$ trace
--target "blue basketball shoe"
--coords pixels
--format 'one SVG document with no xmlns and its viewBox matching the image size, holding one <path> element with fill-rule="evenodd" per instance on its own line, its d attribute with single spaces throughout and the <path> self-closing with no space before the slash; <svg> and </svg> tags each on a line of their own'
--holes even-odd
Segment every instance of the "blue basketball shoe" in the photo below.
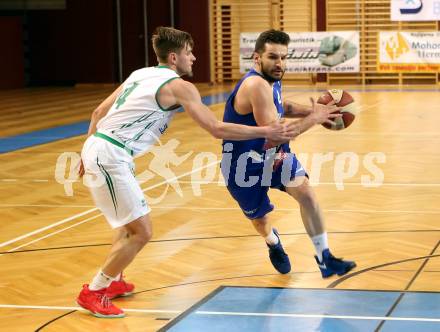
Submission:
<svg viewBox="0 0 440 332">
<path fill-rule="evenodd" d="M 353 261 L 342 260 L 342 258 L 336 258 L 330 253 L 329 249 L 325 249 L 322 253 L 323 258 L 321 263 L 315 254 L 315 259 L 320 269 L 323 278 L 326 278 L 336 274 L 339 276 L 344 275 L 355 267 L 356 267 L 356 263 Z"/>
<path fill-rule="evenodd" d="M 273 229 L 273 230 L 279 241 L 276 245 L 270 245 L 266 243 L 269 249 L 269 257 L 271 261 L 272 264 L 277 271 L 282 274 L 286 274 L 290 272 L 291 270 L 291 266 L 290 261 L 288 256 L 285 252 L 282 245 L 280 240 L 279 235 L 276 229 Z"/>
</svg>

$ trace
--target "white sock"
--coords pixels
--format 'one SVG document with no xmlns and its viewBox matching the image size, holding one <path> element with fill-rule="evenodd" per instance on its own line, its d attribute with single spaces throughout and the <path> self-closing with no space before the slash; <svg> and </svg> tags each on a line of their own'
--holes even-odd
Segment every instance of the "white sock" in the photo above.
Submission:
<svg viewBox="0 0 440 332">
<path fill-rule="evenodd" d="M 265 238 L 266 243 L 270 245 L 275 245 L 279 243 L 279 239 L 272 229 L 270 234 L 266 237 Z"/>
<path fill-rule="evenodd" d="M 93 291 L 99 290 L 105 288 L 107 288 L 115 278 L 109 276 L 102 272 L 100 269 L 93 279 L 89 286 L 89 289 Z"/>
<path fill-rule="evenodd" d="M 328 249 L 328 239 L 327 234 L 326 232 L 322 233 L 322 234 L 311 237 L 311 239 L 315 248 L 316 253 L 318 258 L 321 263 L 322 261 L 322 251 L 326 249 Z"/>
</svg>

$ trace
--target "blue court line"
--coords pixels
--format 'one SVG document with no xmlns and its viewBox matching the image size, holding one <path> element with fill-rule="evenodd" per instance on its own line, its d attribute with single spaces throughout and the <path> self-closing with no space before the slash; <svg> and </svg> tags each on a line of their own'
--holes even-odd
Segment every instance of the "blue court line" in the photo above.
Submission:
<svg viewBox="0 0 440 332">
<path fill-rule="evenodd" d="M 391 317 L 412 317 L 435 318 L 440 318 L 440 293 L 405 293 L 397 308 L 392 313 Z M 381 329 L 381 332 L 389 332 L 393 331 L 404 332 L 420 331 L 427 332 L 440 331 L 440 323 L 424 322 L 406 321 L 386 321 Z"/>
<path fill-rule="evenodd" d="M 203 97 L 202 98 L 202 102 L 207 105 L 211 105 L 220 103 L 225 102 L 228 98 L 231 92 L 225 92 L 223 93 L 216 94 L 214 95 L 210 95 Z"/>
<path fill-rule="evenodd" d="M 373 332 L 383 320 L 386 320 L 380 331 L 396 331 L 402 332 L 427 331 L 440 331 L 440 293 L 416 292 L 405 292 L 404 297 L 390 318 L 385 316 L 402 292 L 391 291 L 377 291 L 322 289 L 263 288 L 253 287 L 220 287 L 215 292 L 192 307 L 160 330 L 177 332 L 186 331 L 208 331 L 248 332 L 267 331 L 288 332 L 316 331 L 347 332 L 358 331 Z"/>
<path fill-rule="evenodd" d="M 53 142 L 59 140 L 81 135 L 87 133 L 89 125 L 89 121 L 82 122 L 66 125 L 35 131 L 24 134 L 17 135 L 4 138 L 0 138 L 0 153 L 9 152 L 33 146 Z"/>
<path fill-rule="evenodd" d="M 86 134 L 89 126 L 89 121 L 85 121 L 67 125 L 59 126 L 18 135 L 0 138 L 0 153 L 4 153 L 14 151 L 21 149 L 65 139 Z M 202 102 L 207 105 L 217 104 L 226 101 L 229 95 L 229 92 L 225 93 L 222 93 L 206 96 L 202 98 Z M 178 111 L 184 111 L 182 109 Z"/>
</svg>

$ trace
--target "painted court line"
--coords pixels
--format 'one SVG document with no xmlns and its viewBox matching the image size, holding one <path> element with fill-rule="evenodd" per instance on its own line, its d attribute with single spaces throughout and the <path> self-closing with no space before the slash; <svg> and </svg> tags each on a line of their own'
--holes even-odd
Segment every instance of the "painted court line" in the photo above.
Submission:
<svg viewBox="0 0 440 332">
<path fill-rule="evenodd" d="M 372 316 L 357 316 L 335 315 L 311 314 L 299 314 L 265 313 L 258 313 L 236 312 L 223 312 L 201 311 L 196 311 L 195 314 L 203 315 L 240 316 L 272 317 L 283 317 L 306 318 L 314 318 L 337 319 L 343 319 L 366 320 L 377 320 L 400 321 L 408 321 L 431 322 L 440 322 L 440 318 L 430 318 L 408 317 L 394 317 Z"/>
<path fill-rule="evenodd" d="M 380 100 L 375 103 L 367 105 L 364 104 L 359 106 L 359 113 L 362 112 L 366 111 L 367 110 L 377 106 L 385 102 L 386 101 L 382 99 Z"/>
<path fill-rule="evenodd" d="M 33 231 L 20 236 L 2 243 L 0 243 L 0 248 L 16 242 L 36 234 L 38 234 L 44 231 L 63 224 L 70 221 L 90 213 L 96 211 L 97 209 L 98 208 L 93 208 L 64 219 L 49 225 Z"/>
<path fill-rule="evenodd" d="M 361 136 L 365 135 L 372 136 L 372 135 L 377 136 L 397 136 L 402 137 L 407 136 L 411 138 L 417 137 L 421 137 L 440 136 L 440 133 L 436 132 L 423 132 L 419 133 L 407 132 L 388 132 L 390 133 L 384 132 L 344 132 L 340 135 L 347 136 Z M 321 131 L 317 132 L 315 131 L 312 135 L 316 136 L 317 135 L 328 135 L 333 133 L 330 131 Z M 309 134 L 304 134 L 307 135 Z"/>
<path fill-rule="evenodd" d="M 9 250 L 6 252 L 12 252 L 16 250 L 20 249 L 31 244 L 35 243 L 39 241 L 55 235 L 65 231 L 69 229 L 77 226 L 84 223 L 96 218 L 100 216 L 102 214 L 98 214 L 100 215 L 93 216 L 69 226 L 64 228 L 48 234 L 39 238 L 35 239 L 31 241 L 16 247 Z"/>
<path fill-rule="evenodd" d="M 391 186 L 414 187 L 439 187 L 440 183 L 392 183 L 370 184 L 364 184 L 360 182 L 339 182 L 341 183 L 333 182 L 310 182 L 311 186 L 324 185 L 336 185 L 359 186 L 372 187 Z M 215 181 L 204 181 L 196 180 L 192 181 L 186 180 L 182 180 L 178 183 L 187 184 L 218 184 L 225 187 L 223 180 Z M 16 179 L 1 179 L 0 181 L 7 182 L 16 182 L 22 180 Z M 40 179 L 40 180 L 37 179 L 33 180 L 28 180 L 34 182 L 43 182 L 45 183 L 50 181 L 48 180 Z M 167 182 L 166 180 L 161 184 L 166 184 Z M 140 178 L 137 180 L 145 180 Z M 1 207 L 5 204 L 0 204 Z M 79 182 L 77 181 L 71 181 L 74 182 Z"/>
<path fill-rule="evenodd" d="M 75 310 L 88 311 L 80 307 L 58 306 L 38 306 L 18 305 L 0 304 L 0 308 L 9 309 L 29 309 L 52 310 Z M 131 312 L 152 313 L 168 313 L 177 314 L 181 313 L 181 311 L 175 310 L 166 310 L 144 309 L 124 309 L 126 308 L 122 309 L 127 312 Z"/>
<path fill-rule="evenodd" d="M 416 88 L 412 87 L 398 88 L 387 87 L 375 88 L 363 88 L 359 89 L 359 86 L 351 86 L 350 85 L 346 86 L 338 87 L 350 92 L 367 92 L 365 93 L 374 92 L 417 92 L 439 92 L 440 90 L 437 88 L 432 88 L 428 86 L 425 88 Z M 313 93 L 321 93 L 326 91 L 328 89 L 320 88 L 316 88 L 312 87 L 308 89 L 302 89 L 297 86 L 284 84 L 283 87 L 283 92 L 286 93 L 296 92 L 298 96 L 299 95 L 304 92 Z M 332 87 L 328 87 L 329 89 Z"/>
<path fill-rule="evenodd" d="M 440 318 L 405 317 L 370 316 L 333 315 L 319 314 L 295 314 L 273 313 L 263 313 L 241 312 L 226 312 L 204 311 L 195 311 L 194 313 L 198 315 L 236 316 L 268 317 L 281 317 L 304 318 L 314 318 L 337 319 L 368 320 L 404 321 L 431 322 L 440 323 Z M 81 307 L 71 306 L 44 306 L 20 305 L 0 304 L 0 308 L 7 309 L 24 309 L 47 310 L 76 310 L 87 311 Z M 129 309 L 123 308 L 123 310 L 127 312 L 153 313 L 164 313 L 179 314 L 183 311 L 175 310 L 138 309 Z"/>
<path fill-rule="evenodd" d="M 414 214 L 440 214 L 440 210 L 379 210 L 357 209 L 323 209 L 324 212 L 340 212 L 379 213 Z M 237 207 L 208 207 L 186 206 L 167 206 L 151 205 L 155 209 L 172 209 L 195 210 L 241 210 Z M 76 208 L 93 207 L 93 205 L 58 205 L 40 204 L 42 205 L 34 204 L 0 204 L 0 208 L 17 207 L 39 207 L 43 208 L 47 207 L 60 208 Z M 299 211 L 299 208 L 276 208 L 277 211 Z"/>
<path fill-rule="evenodd" d="M 98 211 L 97 207 L 90 209 L 59 221 L 44 227 L 25 234 L 15 238 L 2 243 L 0 243 L 0 248 L 11 244 L 31 236 L 60 225 L 95 211 Z M 153 189 L 162 185 L 169 181 L 173 181 L 181 178 L 214 165 L 220 163 L 220 160 L 215 162 L 211 163 L 192 170 L 184 173 L 171 179 L 163 181 L 159 183 L 146 188 L 141 191 L 145 192 L 152 189 Z M 98 214 L 101 215 L 103 214 Z"/>
<path fill-rule="evenodd" d="M 439 187 L 440 183 L 392 183 L 370 184 L 366 184 L 359 182 L 339 182 L 341 183 L 333 182 L 311 182 L 309 183 L 313 186 L 324 185 L 335 185 L 346 186 L 344 185 L 351 186 L 363 186 L 372 188 L 376 188 L 384 186 L 397 187 Z"/>
<path fill-rule="evenodd" d="M 374 183 L 371 184 L 358 182 L 310 182 L 310 186 L 328 185 L 335 186 L 337 185 L 342 186 L 363 186 L 369 188 L 376 188 L 384 186 L 388 186 L 393 187 L 393 186 L 400 187 L 440 187 L 440 183 L 391 183 L 393 182 L 376 184 Z M 215 184 L 220 186 L 225 187 L 223 179 L 219 179 L 218 181 L 207 181 L 193 180 L 195 181 L 187 180 L 180 180 L 179 183 L 184 184 Z"/>
<path fill-rule="evenodd" d="M 440 210 L 379 210 L 357 209 L 322 209 L 322 211 L 327 212 L 340 212 L 369 213 L 388 213 L 393 214 L 391 213 L 404 214 L 440 214 Z M 193 207 L 183 206 L 155 206 L 154 209 L 176 209 L 199 210 L 242 210 L 238 207 L 199 207 L 191 206 Z M 276 211 L 299 211 L 299 208 L 276 208 Z"/>
<path fill-rule="evenodd" d="M 56 207 L 63 208 L 91 208 L 95 206 L 93 205 L 68 205 L 48 204 L 0 204 L 0 208 L 5 207 L 3 208 L 12 207 L 40 207 L 45 208 L 43 207 L 58 208 Z"/>
</svg>

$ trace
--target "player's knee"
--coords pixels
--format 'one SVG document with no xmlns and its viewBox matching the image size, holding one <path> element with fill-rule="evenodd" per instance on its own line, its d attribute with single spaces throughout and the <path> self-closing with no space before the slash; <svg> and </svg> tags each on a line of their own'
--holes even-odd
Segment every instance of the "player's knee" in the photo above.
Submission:
<svg viewBox="0 0 440 332">
<path fill-rule="evenodd" d="M 307 208 L 316 208 L 318 207 L 318 203 L 315 196 L 312 191 L 308 190 L 303 190 L 298 193 L 298 197 L 297 199 L 300 205 Z"/>
<path fill-rule="evenodd" d="M 131 237 L 131 241 L 136 242 L 138 247 L 141 248 L 145 246 L 150 240 L 152 238 L 152 234 L 151 230 L 144 230 L 146 231 L 138 232 Z"/>
<path fill-rule="evenodd" d="M 139 242 L 144 246 L 145 245 L 151 240 L 153 233 L 152 235 L 152 231 L 151 227 L 145 227 L 140 233 L 139 231 L 138 238 Z"/>
<path fill-rule="evenodd" d="M 151 239 L 152 237 L 152 228 L 151 224 L 149 220 L 139 220 L 137 221 L 128 225 L 128 232 L 130 235 L 130 239 L 131 241 L 135 241 L 141 247 L 145 246 Z"/>
</svg>

